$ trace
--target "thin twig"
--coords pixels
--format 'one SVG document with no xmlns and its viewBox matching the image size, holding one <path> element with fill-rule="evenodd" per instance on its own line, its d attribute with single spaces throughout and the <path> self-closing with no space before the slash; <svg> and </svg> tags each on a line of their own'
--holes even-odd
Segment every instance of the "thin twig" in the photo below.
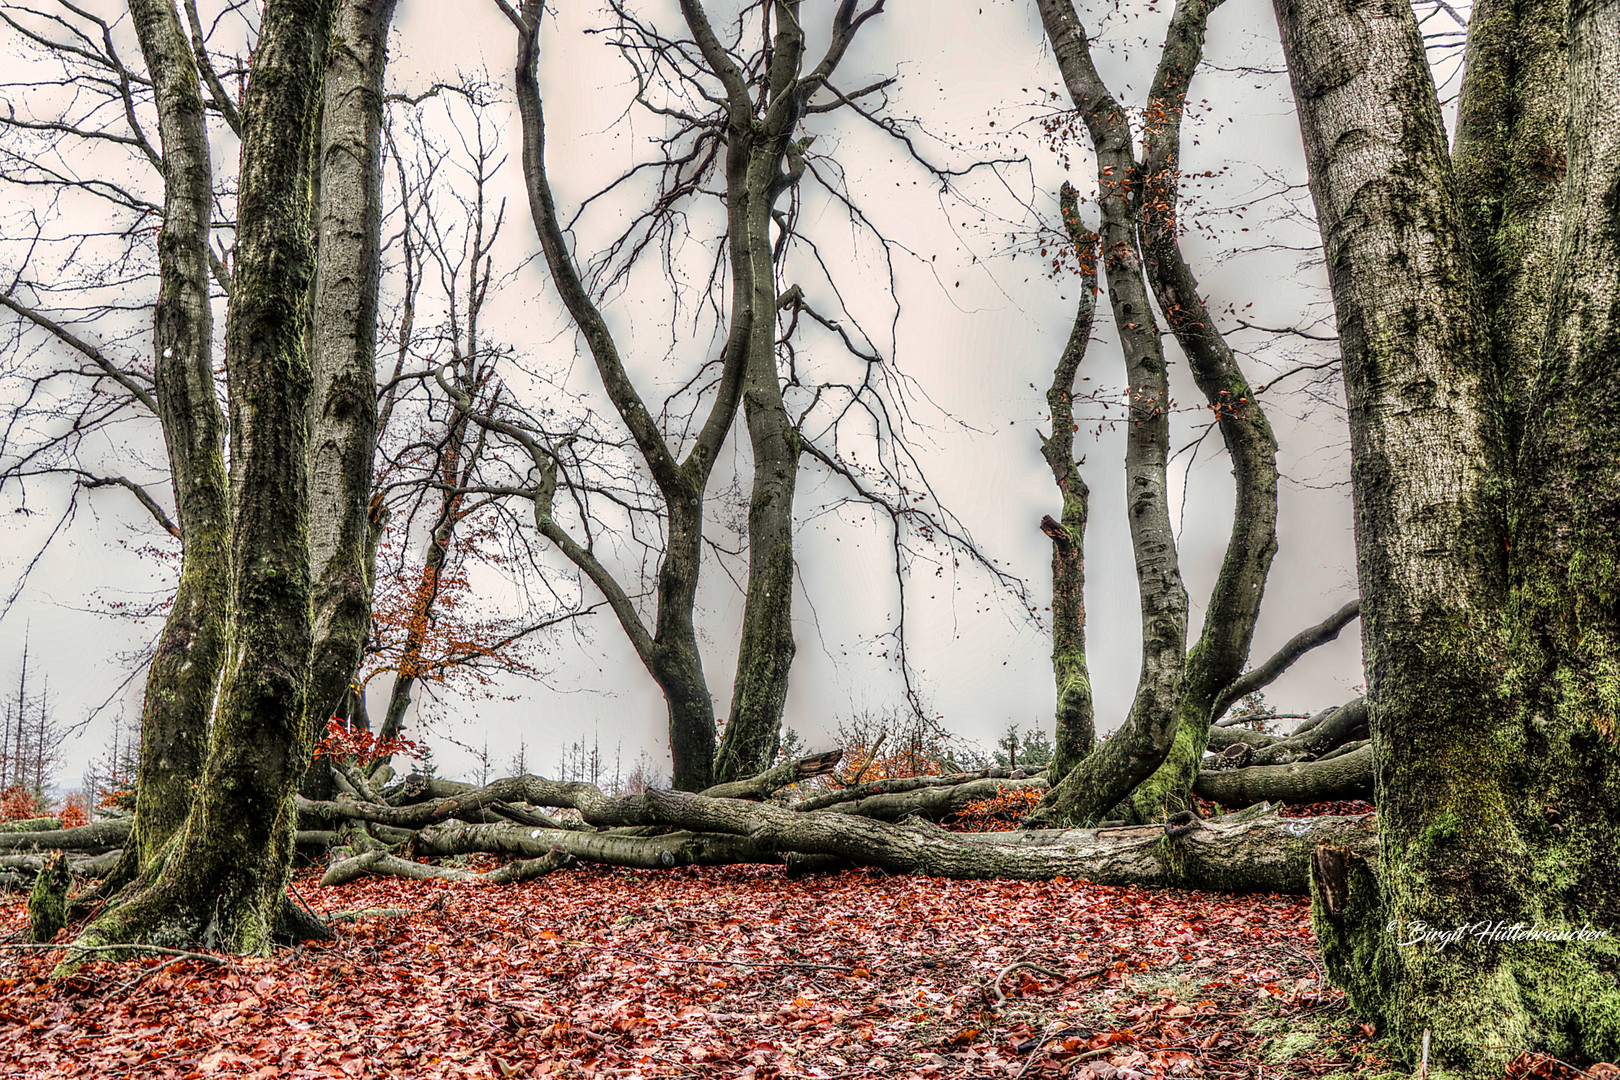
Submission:
<svg viewBox="0 0 1620 1080">
<path fill-rule="evenodd" d="M 80 952 L 135 951 L 162 954 L 185 959 L 195 959 L 219 965 L 225 965 L 229 963 L 228 959 L 212 955 L 149 945 L 135 944 L 117 944 L 91 945 L 69 944 L 61 945 L 46 943 L 44 944 L 0 944 L 0 948 L 34 950 L 60 950 Z"/>
</svg>

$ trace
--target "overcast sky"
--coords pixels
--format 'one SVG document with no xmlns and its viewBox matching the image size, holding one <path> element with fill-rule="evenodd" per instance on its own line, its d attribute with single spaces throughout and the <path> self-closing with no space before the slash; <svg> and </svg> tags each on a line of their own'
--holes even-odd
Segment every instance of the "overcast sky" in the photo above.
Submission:
<svg viewBox="0 0 1620 1080">
<path fill-rule="evenodd" d="M 846 172 L 850 188 L 896 244 L 897 308 L 879 252 L 825 201 L 807 194 L 803 222 L 835 256 L 848 309 L 891 365 L 914 380 L 915 451 L 944 502 L 985 551 L 1047 603 L 1050 547 L 1036 523 L 1060 507 L 1039 449 L 1046 385 L 1073 317 L 1076 281 L 1050 277 L 1029 246 L 1025 202 L 1055 220 L 1055 190 L 1066 177 L 1085 194 L 1095 190 L 1089 153 L 1071 153 L 1067 171 L 1036 122 L 1061 86 L 1031 3 L 1001 0 L 894 5 L 866 28 L 842 69 L 846 87 L 897 74 L 890 112 L 920 120 L 919 149 L 941 164 L 960 165 L 970 154 L 1028 159 L 962 182 L 960 199 L 945 197 L 878 132 L 827 123 L 814 147 Z M 1302 154 L 1269 3 L 1228 0 L 1211 19 L 1206 64 L 1193 84 L 1183 170 L 1218 174 L 1198 190 L 1200 227 L 1185 242 L 1195 270 L 1254 385 L 1296 365 L 1332 359 L 1334 344 L 1241 329 L 1236 322 L 1333 334 L 1317 240 L 1309 221 Z M 138 714 L 140 679 L 116 692 L 158 624 L 107 617 L 105 605 L 159 594 L 166 584 L 133 549 L 161 540 L 127 497 L 92 492 L 0 621 L 0 690 L 13 685 L 25 632 L 61 723 L 76 723 L 111 694 L 113 701 L 69 746 L 57 783 L 69 789 L 109 737 L 115 716 Z M 814 746 L 854 713 L 905 707 L 889 639 L 897 600 L 886 521 L 828 507 L 844 490 L 810 465 L 799 485 L 801 591 L 795 598 L 796 656 L 785 722 Z M 547 646 L 544 681 L 508 680 L 493 698 L 446 697 L 430 712 L 441 773 L 465 774 L 475 766 L 452 742 L 488 746 L 499 763 L 526 741 L 531 771 L 549 772 L 561 745 L 583 738 L 628 761 L 644 750 L 667 771 L 666 720 L 660 696 L 610 619 L 600 616 Z M 949 565 L 914 569 L 907 617 L 918 684 L 931 710 L 951 730 L 987 748 L 1009 723 L 1052 729 L 1050 641 L 988 577 Z M 1263 398 L 1281 447 L 1279 546 L 1255 643 L 1254 662 L 1355 595 L 1346 434 L 1338 386 L 1297 376 Z M 591 3 L 571 6 L 546 27 L 543 47 L 549 159 L 563 214 L 645 154 L 658 125 L 628 107 L 629 74 L 604 37 L 582 32 L 608 18 Z M 458 75 L 489 78 L 502 100 L 490 108 L 511 161 L 496 185 L 511 199 L 499 259 L 511 270 L 536 251 L 516 163 L 519 137 L 509 99 L 513 31 L 492 5 L 403 0 L 391 48 L 390 88 L 410 92 Z M 1140 652 L 1137 595 L 1123 508 L 1121 432 L 1092 422 L 1077 437 L 1092 495 L 1087 548 L 1088 652 L 1101 732 L 1118 727 L 1133 694 Z M 1170 489 L 1195 636 L 1231 524 L 1231 467 L 1212 439 L 1175 459 Z M 492 307 L 487 332 L 575 393 L 605 400 L 537 261 L 521 269 Z M 677 365 L 708 355 L 708 331 L 671 330 L 668 300 L 643 277 L 603 305 L 636 378 L 667 391 L 691 373 Z M 1126 105 L 1141 104 L 1168 12 L 1120 13 L 1088 17 L 1103 75 Z M 1308 712 L 1352 698 L 1363 679 L 1357 629 L 1310 655 L 1267 693 L 1280 712 Z M 722 717 L 729 699 L 742 597 L 713 565 L 702 584 L 704 665 Z M 25 514 L 4 514 L 0 574 L 11 582 L 57 520 L 62 493 L 35 486 Z M 1105 302 L 1082 375 L 1117 401 L 1123 370 Z M 1207 415 L 1173 344 L 1176 449 L 1195 438 Z M 580 221 L 578 250 L 591 253 L 621 222 L 611 201 Z M 101 452 L 156 461 L 149 429 Z M 639 8 L 672 32 L 680 25 L 672 2 Z M 804 6 L 812 36 L 832 5 L 814 0 Z M 0 57 L 11 79 L 25 69 L 9 41 Z M 734 6 L 711 5 L 718 24 Z M 841 361 L 817 345 L 830 370 Z"/>
</svg>

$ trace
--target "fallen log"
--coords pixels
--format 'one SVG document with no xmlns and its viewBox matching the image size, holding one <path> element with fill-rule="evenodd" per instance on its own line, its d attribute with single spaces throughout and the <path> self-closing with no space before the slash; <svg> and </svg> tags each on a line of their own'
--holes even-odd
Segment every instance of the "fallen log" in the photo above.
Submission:
<svg viewBox="0 0 1620 1080">
<path fill-rule="evenodd" d="M 883 779 L 856 785 L 804 800 L 794 805 L 793 809 L 800 812 L 811 812 L 832 807 L 839 804 L 881 795 L 907 793 L 927 788 L 956 786 L 977 780 L 994 778 L 1011 779 L 1016 771 L 1003 767 L 995 767 L 970 773 L 957 773 L 940 776 L 920 776 Z M 1017 778 L 1032 778 L 1045 772 L 1044 768 L 1038 772 Z"/>
<path fill-rule="evenodd" d="M 452 823 L 425 829 L 415 835 L 414 850 L 417 855 L 441 857 L 483 852 L 532 859 L 556 848 L 581 861 L 639 869 L 662 869 L 691 865 L 707 866 L 741 863 L 779 863 L 783 858 L 775 851 L 745 836 L 678 831 L 643 837 L 606 832 L 531 829 L 510 825 L 471 825 Z"/>
<path fill-rule="evenodd" d="M 1263 765 L 1224 771 L 1207 769 L 1200 772 L 1192 788 L 1199 796 L 1226 806 L 1243 806 L 1263 801 L 1278 803 L 1310 803 L 1372 797 L 1373 750 L 1369 744 L 1349 753 L 1324 760 L 1277 765 Z"/>
<path fill-rule="evenodd" d="M 954 878 L 1002 878 L 1044 880 L 1062 876 L 1104 884 L 1303 894 L 1309 890 L 1309 860 L 1316 843 L 1331 842 L 1375 860 L 1377 855 L 1376 829 L 1365 816 L 1285 820 L 1271 815 L 1233 824 L 1198 823 L 1186 834 L 1171 838 L 1163 825 L 1111 829 L 1028 831 L 1009 833 L 952 833 L 924 823 L 891 824 L 849 814 L 799 814 L 766 804 L 711 799 L 686 793 L 654 791 L 643 796 L 652 814 L 664 824 L 700 831 L 734 833 L 780 852 L 833 856 L 895 872 Z"/>
<path fill-rule="evenodd" d="M 1048 782 L 1043 778 L 1016 780 L 988 778 L 946 785 L 920 787 L 914 790 L 874 795 L 852 801 L 833 803 L 820 812 L 858 815 L 884 821 L 895 822 L 916 816 L 939 822 L 964 809 L 972 802 L 996 798 L 1006 789 L 1047 790 Z"/>
<path fill-rule="evenodd" d="M 749 779 L 716 785 L 702 791 L 705 796 L 762 800 L 768 798 L 780 789 L 801 781 L 832 773 L 842 758 L 842 748 L 782 763 Z"/>
<path fill-rule="evenodd" d="M 126 817 L 102 821 L 72 828 L 25 832 L 0 832 L 0 851 L 27 852 L 53 850 L 99 853 L 123 847 L 132 828 L 133 818 Z"/>
<path fill-rule="evenodd" d="M 382 850 L 370 852 L 332 864 L 321 882 L 323 886 L 339 885 L 370 874 L 398 876 L 414 880 L 474 881 L 486 884 L 512 884 L 540 877 L 572 862 L 571 856 L 555 849 L 545 855 L 532 859 L 514 861 L 492 871 L 483 873 L 462 869 L 427 865 L 403 859 Z"/>
<path fill-rule="evenodd" d="M 1365 737 L 1370 719 L 1367 700 L 1363 696 L 1330 711 L 1318 721 L 1287 737 L 1256 749 L 1250 759 L 1251 765 L 1265 765 L 1286 764 L 1302 760 L 1314 760 L 1359 736 Z"/>
<path fill-rule="evenodd" d="M 0 833 L 17 832 L 39 832 L 63 829 L 62 823 L 59 818 L 51 817 L 40 817 L 28 819 L 19 819 L 0 822 Z"/>
</svg>

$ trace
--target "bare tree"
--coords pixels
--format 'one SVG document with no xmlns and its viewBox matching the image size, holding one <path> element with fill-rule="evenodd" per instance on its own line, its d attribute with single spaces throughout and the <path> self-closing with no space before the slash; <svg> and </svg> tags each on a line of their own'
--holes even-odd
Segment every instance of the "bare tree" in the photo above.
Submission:
<svg viewBox="0 0 1620 1080">
<path fill-rule="evenodd" d="M 613 261 L 622 250 L 628 261 L 667 234 L 683 200 L 710 194 L 705 184 L 715 177 L 726 223 L 710 280 L 727 271 L 729 307 L 719 356 L 691 381 L 713 394 L 700 420 L 695 415 L 677 437 L 686 454 L 679 458 L 631 379 L 586 277 L 568 246 L 547 173 L 543 105 L 537 80 L 542 4 L 500 5 L 518 31 L 517 97 L 524 129 L 524 164 L 532 216 L 553 281 L 587 344 L 605 387 L 657 492 L 664 536 L 658 558 L 655 623 L 646 625 L 629 588 L 557 519 L 552 502 L 568 471 L 547 436 L 483 413 L 478 421 L 527 447 L 541 481 L 534 489 L 537 527 L 600 589 L 667 700 L 677 788 L 703 789 L 715 775 L 739 779 L 767 765 L 775 755 L 792 656 L 793 508 L 801 456 L 807 453 L 853 481 L 859 498 L 892 508 L 830 450 L 818 450 L 806 435 L 804 417 L 789 415 L 780 364 L 786 340 L 803 317 L 831 329 L 859 356 L 863 348 L 836 320 L 818 312 L 800 287 L 779 282 L 782 255 L 793 234 L 790 209 L 778 208 L 812 172 L 808 151 L 814 136 L 801 135 L 806 117 L 846 107 L 871 120 L 859 102 L 888 86 L 887 79 L 848 94 L 836 88 L 833 78 L 860 28 L 884 9 L 881 0 L 864 9 L 845 1 L 833 13 L 824 54 L 812 64 L 797 2 L 763 3 L 738 24 L 736 45 L 723 42 L 701 3 L 683 3 L 684 33 L 672 37 L 616 4 L 618 46 L 637 72 L 639 105 L 670 122 L 673 131 L 656 166 L 664 179 L 659 199 L 597 264 L 611 284 L 628 272 Z M 704 544 L 705 493 L 738 405 L 750 431 L 752 486 L 748 504 L 748 585 L 732 705 L 723 741 L 715 751 L 715 719 L 692 620 Z M 812 405 L 841 388 L 816 387 Z M 923 512 L 912 507 L 896 511 L 897 520 Z M 765 44 L 756 49 L 742 45 L 744 34 Z"/>
</svg>

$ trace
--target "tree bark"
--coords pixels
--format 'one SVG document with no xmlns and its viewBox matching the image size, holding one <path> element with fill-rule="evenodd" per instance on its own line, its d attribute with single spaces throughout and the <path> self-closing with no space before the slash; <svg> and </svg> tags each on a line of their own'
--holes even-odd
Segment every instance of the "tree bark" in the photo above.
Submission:
<svg viewBox="0 0 1620 1080">
<path fill-rule="evenodd" d="M 1065 182 L 1060 192 L 1060 211 L 1067 236 L 1074 245 L 1081 272 L 1075 319 L 1046 396 L 1052 434 L 1041 438 L 1042 454 L 1053 476 L 1061 500 L 1060 519 L 1043 518 L 1040 527 L 1052 542 L 1052 661 L 1056 690 L 1054 755 L 1048 767 L 1048 778 L 1054 785 L 1093 750 L 1095 738 L 1094 707 L 1086 659 L 1084 590 L 1085 584 L 1084 537 L 1087 522 L 1089 491 L 1073 452 L 1074 431 L 1073 397 L 1079 369 L 1087 353 L 1095 315 L 1098 286 L 1097 264 L 1100 236 L 1087 230 L 1080 220 L 1076 190 Z"/>
<path fill-rule="evenodd" d="M 1222 0 L 1177 0 L 1150 94 L 1143 140 L 1143 244 L 1147 274 L 1159 308 L 1179 344 L 1231 457 L 1235 485 L 1232 529 L 1217 579 L 1206 606 L 1200 635 L 1188 653 L 1174 741 L 1161 764 L 1115 813 L 1131 821 L 1155 821 L 1182 807 L 1200 768 L 1216 697 L 1241 674 L 1247 659 L 1277 543 L 1277 446 L 1263 409 L 1204 299 L 1179 243 L 1180 129 L 1188 86 L 1201 60 L 1208 19 Z"/>
<path fill-rule="evenodd" d="M 712 785 L 716 723 L 697 643 L 693 614 L 702 549 L 703 493 L 740 401 L 753 319 L 752 306 L 735 308 L 715 400 L 685 462 L 677 462 L 628 375 L 611 332 L 580 279 L 557 217 L 546 165 L 544 113 L 538 78 L 539 40 L 543 3 L 533 0 L 513 6 L 501 5 L 518 32 L 515 85 L 523 135 L 522 157 L 531 213 L 551 278 L 591 352 L 609 398 L 627 428 L 665 504 L 668 517 L 666 548 L 658 570 L 656 630 L 649 633 L 625 590 L 587 548 L 577 543 L 551 514 L 556 472 L 534 500 L 537 526 L 602 591 L 636 651 L 665 696 L 669 717 L 674 785 L 697 791 Z M 731 129 L 727 170 L 728 187 L 747 155 L 738 155 L 750 136 L 751 122 Z M 746 257 L 746 225 L 734 207 L 728 208 L 732 258 Z"/>
<path fill-rule="evenodd" d="M 205 108 L 199 91 L 197 68 L 172 0 L 131 0 L 129 7 L 156 98 L 165 189 L 163 225 L 159 235 L 159 296 L 154 311 L 154 391 L 168 452 L 182 552 L 181 579 L 149 668 L 142 711 L 135 836 L 118 879 L 127 880 L 158 853 L 184 820 L 206 755 L 209 719 L 226 645 L 225 617 L 229 587 L 229 506 L 223 450 L 223 423 L 213 375 L 213 321 L 210 292 L 209 231 L 213 186 Z"/>
<path fill-rule="evenodd" d="M 0 852 L 31 852 L 56 849 L 80 852 L 98 852 L 124 848 L 129 841 L 134 823 L 134 818 L 117 818 L 68 829 L 57 829 L 35 832 L 0 832 Z"/>
<path fill-rule="evenodd" d="M 1308 888 L 1308 866 L 1312 850 L 1322 840 L 1345 844 L 1369 857 L 1376 857 L 1375 833 L 1366 818 L 1256 819 L 1231 825 L 1207 824 L 1172 839 L 1160 825 L 1096 830 L 1027 830 L 1015 833 L 950 833 L 928 824 L 895 825 L 847 814 L 800 814 L 772 806 L 667 792 L 651 792 L 646 798 L 653 816 L 665 824 L 681 828 L 741 835 L 778 850 L 835 856 L 896 872 L 955 878 L 1002 878 L 1040 880 L 1061 876 L 1113 885 L 1298 893 Z"/>
<path fill-rule="evenodd" d="M 1620 995 L 1613 942 L 1486 940 L 1455 950 L 1401 944 L 1412 929 L 1526 925 L 1556 932 L 1607 921 L 1620 895 L 1620 756 L 1614 742 L 1617 609 L 1612 538 L 1616 523 L 1617 265 L 1620 249 L 1613 209 L 1620 130 L 1620 9 L 1577 3 L 1568 7 L 1568 174 L 1558 196 L 1563 231 L 1550 283 L 1544 239 L 1527 234 L 1550 221 L 1559 142 L 1545 117 L 1560 95 L 1556 11 L 1540 4 L 1477 7 L 1459 142 L 1460 202 L 1418 27 L 1405 4 L 1346 9 L 1333 0 L 1278 0 L 1276 7 L 1297 99 L 1338 314 L 1350 411 L 1364 635 L 1383 863 L 1375 890 L 1350 861 L 1327 857 L 1316 909 L 1329 972 L 1415 1061 L 1422 1034 L 1432 1031 L 1431 1064 L 1477 1076 L 1496 1075 L 1518 1049 L 1607 1060 L 1620 1052 Z M 1492 71 L 1491 53 L 1518 55 Z"/>
<path fill-rule="evenodd" d="M 285 895 L 293 843 L 295 789 L 313 746 L 304 706 L 311 644 L 306 454 L 309 371 L 303 344 L 313 255 L 310 233 L 311 144 L 332 0 L 272 0 L 264 9 L 244 111 L 236 261 L 226 332 L 232 430 L 232 571 L 228 665 L 221 688 L 204 773 L 185 820 L 161 864 L 144 869 L 139 888 L 90 925 L 79 939 L 86 944 L 188 941 L 255 955 L 268 950 Z M 70 952 L 63 970 L 74 967 L 87 954 Z"/>
<path fill-rule="evenodd" d="M 1373 794 L 1373 757 L 1371 745 L 1364 746 L 1347 754 L 1322 761 L 1310 761 L 1271 765 L 1260 764 L 1233 770 L 1202 770 L 1192 788 L 1198 795 L 1227 807 L 1242 807 L 1261 802 L 1300 804 L 1370 798 Z"/>
<path fill-rule="evenodd" d="M 1097 158 L 1104 275 L 1125 361 L 1130 398 L 1125 469 L 1127 512 L 1137 573 L 1143 630 L 1142 661 L 1135 699 L 1122 728 L 1052 787 L 1037 813 L 1037 822 L 1095 821 L 1159 767 L 1174 738 L 1185 675 L 1187 596 L 1182 584 L 1167 501 L 1166 472 L 1169 430 L 1168 371 L 1146 285 L 1135 223 L 1141 211 L 1142 186 L 1126 115 L 1094 69 L 1089 41 L 1069 0 L 1036 0 L 1042 21 L 1071 97 L 1088 130 Z"/>
<path fill-rule="evenodd" d="M 375 369 L 382 206 L 381 138 L 386 40 L 397 0 L 339 0 L 325 60 L 318 159 L 320 194 L 310 360 L 312 383 L 309 414 L 310 555 L 313 592 L 313 655 L 308 697 L 311 724 L 317 732 L 336 714 L 355 677 L 370 624 L 374 542 L 368 514 L 377 431 L 377 398 Z"/>
<path fill-rule="evenodd" d="M 1320 722 L 1297 734 L 1257 747 L 1247 760 L 1248 765 L 1275 765 L 1317 758 L 1353 739 L 1365 737 L 1369 722 L 1369 708 L 1365 698 L 1359 698 L 1332 711 Z"/>
<path fill-rule="evenodd" d="M 799 178 L 784 171 L 789 144 L 803 111 L 805 92 L 799 79 L 805 44 L 799 0 L 775 0 L 776 29 L 767 76 L 768 100 L 763 123 L 753 124 L 754 106 L 746 117 L 729 117 L 729 131 L 752 127 L 752 137 L 741 146 L 728 143 L 728 205 L 739 205 L 729 220 L 745 225 L 741 246 L 733 236 L 732 264 L 734 307 L 749 306 L 748 357 L 743 386 L 743 407 L 754 459 L 748 522 L 749 576 L 732 702 L 725 733 L 716 754 L 715 779 L 721 782 L 745 778 L 769 766 L 777 751 L 789 671 L 796 647 L 792 634 L 791 604 L 794 581 L 792 513 L 801 448 L 799 435 L 785 411 L 776 359 L 776 260 L 771 235 L 773 205 Z M 732 155 L 742 159 L 742 183 L 738 185 Z M 686 3 L 689 20 L 702 9 L 697 0 Z"/>
</svg>

